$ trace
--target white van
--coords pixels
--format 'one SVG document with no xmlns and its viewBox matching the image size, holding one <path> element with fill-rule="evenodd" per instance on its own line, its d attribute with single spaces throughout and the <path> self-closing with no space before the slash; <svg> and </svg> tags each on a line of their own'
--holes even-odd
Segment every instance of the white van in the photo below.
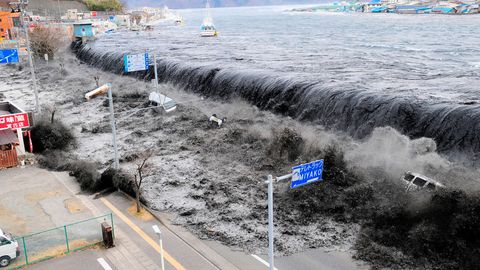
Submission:
<svg viewBox="0 0 480 270">
<path fill-rule="evenodd" d="M 444 185 L 437 181 L 420 174 L 411 172 L 410 171 L 405 173 L 402 179 L 406 187 L 406 192 L 413 190 L 422 189 L 424 188 L 430 190 L 435 190 L 441 188 L 445 188 L 445 186 Z"/>
<path fill-rule="evenodd" d="M 5 232 L 0 229 L 0 267 L 5 267 L 9 265 L 11 261 L 18 257 L 20 255 L 20 251 L 19 246 L 16 240 L 14 239 L 13 238 L 11 234 Z"/>
</svg>

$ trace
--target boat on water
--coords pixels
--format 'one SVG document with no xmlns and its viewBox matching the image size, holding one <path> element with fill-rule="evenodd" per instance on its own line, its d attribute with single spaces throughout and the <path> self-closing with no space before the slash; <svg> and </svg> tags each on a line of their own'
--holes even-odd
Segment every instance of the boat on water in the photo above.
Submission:
<svg viewBox="0 0 480 270">
<path fill-rule="evenodd" d="M 206 15 L 201 26 L 201 37 L 214 37 L 218 36 L 218 33 L 213 22 L 213 20 L 211 16 L 210 15 L 210 8 L 209 1 L 207 0 L 206 7 Z"/>
</svg>

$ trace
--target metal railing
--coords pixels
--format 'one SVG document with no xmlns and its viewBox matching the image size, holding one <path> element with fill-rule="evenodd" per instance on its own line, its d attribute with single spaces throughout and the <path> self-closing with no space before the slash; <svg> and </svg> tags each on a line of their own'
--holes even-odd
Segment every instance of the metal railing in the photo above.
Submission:
<svg viewBox="0 0 480 270">
<path fill-rule="evenodd" d="M 18 269 L 28 265 L 46 260 L 76 251 L 97 245 L 103 241 L 102 230 L 101 224 L 106 221 L 112 228 L 112 232 L 114 236 L 114 227 L 113 216 L 111 213 L 100 216 L 80 221 L 62 226 L 39 232 L 19 237 L 15 237 L 19 247 L 20 255 L 11 262 L 7 269 Z"/>
</svg>

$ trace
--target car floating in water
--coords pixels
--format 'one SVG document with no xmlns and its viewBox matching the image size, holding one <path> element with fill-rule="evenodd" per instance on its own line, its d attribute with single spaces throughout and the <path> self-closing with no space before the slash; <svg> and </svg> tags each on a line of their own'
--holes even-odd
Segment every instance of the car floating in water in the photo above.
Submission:
<svg viewBox="0 0 480 270">
<path fill-rule="evenodd" d="M 414 190 L 424 189 L 431 190 L 437 190 L 441 188 L 445 188 L 445 185 L 444 185 L 437 181 L 420 174 L 411 172 L 410 171 L 405 173 L 402 179 L 406 187 L 406 191 L 408 192 Z"/>
</svg>

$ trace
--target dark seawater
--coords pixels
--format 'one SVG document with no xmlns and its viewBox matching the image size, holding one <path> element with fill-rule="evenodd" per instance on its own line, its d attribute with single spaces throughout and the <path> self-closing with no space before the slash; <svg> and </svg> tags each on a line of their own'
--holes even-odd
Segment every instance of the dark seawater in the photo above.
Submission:
<svg viewBox="0 0 480 270">
<path fill-rule="evenodd" d="M 204 10 L 180 10 L 187 24 L 182 27 L 164 24 L 149 32 L 121 32 L 100 36 L 97 41 L 87 44 L 78 51 L 78 57 L 96 66 L 122 73 L 122 53 L 157 52 L 161 81 L 175 83 L 193 92 L 222 97 L 240 96 L 261 108 L 346 131 L 356 137 L 365 137 L 377 126 L 392 126 L 413 138 L 424 136 L 434 138 L 441 152 L 460 152 L 476 159 L 480 152 L 480 45 L 480 15 L 462 16 L 371 14 L 298 13 L 284 12 L 285 7 L 215 8 L 211 12 L 220 34 L 218 38 L 199 38 L 199 30 Z M 151 78 L 151 73 L 136 73 L 137 76 Z"/>
</svg>

